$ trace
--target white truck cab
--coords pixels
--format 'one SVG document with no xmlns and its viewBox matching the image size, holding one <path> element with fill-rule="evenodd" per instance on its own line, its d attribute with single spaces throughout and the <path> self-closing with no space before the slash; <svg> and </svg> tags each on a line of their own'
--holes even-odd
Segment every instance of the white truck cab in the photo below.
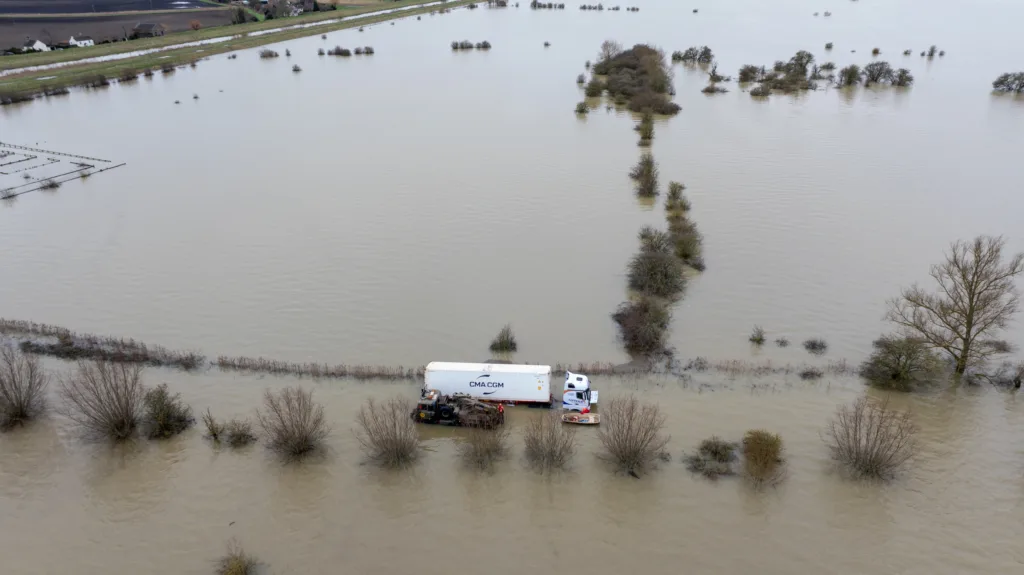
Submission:
<svg viewBox="0 0 1024 575">
<path fill-rule="evenodd" d="M 563 400 L 562 405 L 563 409 L 571 411 L 582 411 L 585 409 L 590 410 L 592 404 L 597 404 L 598 400 L 598 391 L 590 389 L 590 380 L 586 375 L 578 374 L 566 371 L 563 393 Z"/>
</svg>

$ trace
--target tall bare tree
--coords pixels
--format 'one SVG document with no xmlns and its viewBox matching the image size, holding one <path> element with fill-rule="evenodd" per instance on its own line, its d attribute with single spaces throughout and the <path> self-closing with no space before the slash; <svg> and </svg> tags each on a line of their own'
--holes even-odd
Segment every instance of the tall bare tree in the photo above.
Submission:
<svg viewBox="0 0 1024 575">
<path fill-rule="evenodd" d="M 1024 253 L 1015 254 L 1003 262 L 1004 237 L 979 236 L 970 242 L 958 241 L 952 244 L 944 262 L 932 266 L 930 274 L 938 285 L 938 291 L 931 293 L 916 285 L 903 290 L 901 296 L 890 300 L 886 319 L 896 324 L 909 336 L 923 339 L 928 345 L 949 355 L 955 364 L 955 373 L 962 374 L 969 366 L 981 363 L 993 355 L 1008 352 L 1009 344 L 994 338 L 1019 309 L 1020 294 L 1015 285 L 1015 278 L 1024 271 Z"/>
</svg>

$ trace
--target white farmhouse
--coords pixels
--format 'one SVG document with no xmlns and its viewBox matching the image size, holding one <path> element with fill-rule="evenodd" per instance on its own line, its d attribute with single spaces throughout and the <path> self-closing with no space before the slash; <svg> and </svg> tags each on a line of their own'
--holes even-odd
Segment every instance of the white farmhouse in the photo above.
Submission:
<svg viewBox="0 0 1024 575">
<path fill-rule="evenodd" d="M 88 36 L 80 36 L 76 37 L 72 36 L 69 41 L 70 46 L 83 47 L 94 46 L 95 44 L 94 40 Z"/>
<path fill-rule="evenodd" d="M 46 44 L 39 40 L 27 39 L 22 48 L 26 51 L 30 51 L 47 52 L 51 50 Z"/>
</svg>

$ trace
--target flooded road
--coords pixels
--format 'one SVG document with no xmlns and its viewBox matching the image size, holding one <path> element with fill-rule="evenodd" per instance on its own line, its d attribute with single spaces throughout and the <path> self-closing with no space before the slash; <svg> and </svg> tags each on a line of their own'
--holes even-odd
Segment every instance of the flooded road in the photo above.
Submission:
<svg viewBox="0 0 1024 575">
<path fill-rule="evenodd" d="M 921 428 L 922 452 L 903 477 L 886 486 L 843 480 L 832 470 L 819 434 L 835 407 L 863 393 L 859 382 L 842 378 L 811 385 L 795 379 L 759 379 L 757 391 L 747 382 L 711 382 L 715 389 L 698 392 L 699 382 L 599 379 L 605 397 L 637 390 L 666 409 L 672 461 L 640 480 L 613 474 L 595 455 L 599 445 L 593 428 L 580 429 L 580 446 L 569 471 L 548 478 L 529 470 L 522 460 L 522 427 L 541 411 L 515 408 L 509 414 L 511 455 L 490 474 L 465 469 L 454 452 L 459 430 L 421 426 L 425 453 L 410 472 L 388 473 L 364 464 L 352 431 L 356 409 L 365 398 L 417 393 L 411 384 L 333 382 L 313 385 L 333 427 L 327 458 L 298 465 L 283 465 L 259 445 L 235 452 L 211 446 L 196 429 L 165 443 L 145 442 L 116 449 L 82 442 L 55 416 L 19 433 L 0 435 L 0 552 L 7 558 L 5 573 L 38 574 L 62 572 L 184 574 L 207 574 L 231 537 L 268 564 L 272 573 L 450 573 L 454 565 L 480 565 L 493 574 L 558 573 L 582 568 L 605 575 L 634 569 L 652 573 L 778 574 L 1007 574 L 1024 566 L 1024 551 L 1016 542 L 1024 520 L 1024 459 L 1018 439 L 1024 431 L 1024 412 L 1017 397 L 977 389 L 898 399 Z M 734 440 L 751 427 L 764 427 L 782 434 L 788 460 L 787 479 L 777 488 L 757 493 L 735 478 L 712 483 L 688 473 L 679 457 L 711 433 Z M 220 417 L 251 416 L 265 388 L 275 389 L 294 381 L 207 373 L 195 375 L 150 370 L 148 382 L 167 382 L 200 412 L 209 407 Z"/>
<path fill-rule="evenodd" d="M 840 66 L 869 63 L 871 48 L 917 77 L 913 89 L 827 90 L 758 102 L 731 83 L 727 94 L 705 97 L 703 74 L 675 66 L 678 117 L 658 122 L 653 148 L 663 179 L 685 181 L 709 264 L 675 308 L 670 341 L 682 357 L 807 362 L 801 347 L 751 349 L 746 339 L 754 323 L 796 342 L 819 335 L 830 343 L 827 359 L 860 360 L 881 330 L 885 300 L 926 274 L 950 241 L 980 234 L 1007 235 L 1009 251 L 1024 250 L 1019 228 L 1024 199 L 1014 192 L 1024 128 L 1024 100 L 990 95 L 992 79 L 1020 67 L 1016 30 L 1024 5 L 1009 1 L 942 2 L 861 0 L 828 7 L 797 1 L 744 2 L 718 7 L 639 1 L 639 13 L 481 9 L 338 32 L 270 46 L 293 57 L 261 61 L 254 50 L 216 57 L 170 75 L 0 109 L 0 141 L 128 163 L 122 168 L 0 204 L 0 314 L 214 354 L 262 355 L 282 360 L 417 365 L 433 360 L 483 360 L 489 340 L 506 321 L 516 328 L 520 362 L 624 361 L 609 314 L 626 296 L 624 271 L 642 224 L 664 225 L 663 206 L 638 204 L 626 175 L 638 152 L 630 115 L 600 108 L 581 121 L 572 111 L 582 95 L 574 80 L 605 38 L 656 44 L 669 52 L 707 43 L 728 75 L 747 63 L 770 64 L 804 48 Z M 283 466 L 258 446 L 235 452 L 214 450 L 196 429 L 175 440 L 115 448 L 84 443 L 55 415 L 20 433 L 0 435 L 0 551 L 8 573 L 206 574 L 233 536 L 277 573 L 595 572 L 762 574 L 1005 574 L 1024 570 L 1020 533 L 1024 527 L 1024 410 L 1017 396 L 977 388 L 897 399 L 921 427 L 922 452 L 905 476 L 888 486 L 849 482 L 831 471 L 819 434 L 835 407 L 866 393 L 858 380 L 831 376 L 811 385 L 794 375 L 732 380 L 704 373 L 695 381 L 601 379 L 603 399 L 632 389 L 668 412 L 672 461 L 642 481 L 614 475 L 596 459 L 597 437 L 586 429 L 571 472 L 546 479 L 522 467 L 522 425 L 539 411 L 512 410 L 512 457 L 490 476 L 464 470 L 455 459 L 456 431 L 423 428 L 426 455 L 412 473 L 393 475 L 363 465 L 351 428 L 357 407 L 365 398 L 417 393 L 414 383 L 310 382 L 334 426 L 328 458 L 298 466 Z M 711 433 L 734 439 L 755 426 L 779 432 L 786 443 L 789 476 L 779 488 L 758 494 L 735 481 L 708 482 L 688 474 L 679 457 Z M 148 383 L 167 382 L 200 413 L 208 407 L 220 418 L 251 414 L 265 389 L 296 383 L 294 379 L 154 370 Z M 328 58 L 315 53 L 336 46 L 374 46 L 372 57 Z M 449 43 L 489 40 L 493 50 L 452 53 Z M 933 43 L 948 53 L 942 60 L 916 56 Z M 1024 342 L 1019 320 L 1005 333 L 1010 342 Z"/>
</svg>

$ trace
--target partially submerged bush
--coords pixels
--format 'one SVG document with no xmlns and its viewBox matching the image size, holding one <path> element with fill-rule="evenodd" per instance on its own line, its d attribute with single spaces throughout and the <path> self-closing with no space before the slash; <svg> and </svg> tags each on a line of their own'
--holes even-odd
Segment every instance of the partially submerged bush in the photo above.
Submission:
<svg viewBox="0 0 1024 575">
<path fill-rule="evenodd" d="M 702 93 L 706 94 L 710 94 L 727 93 L 728 91 L 726 88 L 718 86 L 715 84 L 710 84 L 702 89 Z"/>
<path fill-rule="evenodd" d="M 839 86 L 846 87 L 853 86 L 859 83 L 862 73 L 860 67 L 854 64 L 852 64 L 841 69 L 837 79 L 837 83 Z"/>
<path fill-rule="evenodd" d="M 738 75 L 738 81 L 742 83 L 753 82 L 758 82 L 762 80 L 766 72 L 765 68 L 752 65 L 745 65 L 740 68 Z"/>
<path fill-rule="evenodd" d="M 895 73 L 891 81 L 892 85 L 898 87 L 907 87 L 913 84 L 914 78 L 907 68 L 900 68 Z"/>
<path fill-rule="evenodd" d="M 280 56 L 276 51 L 269 49 L 261 49 L 258 56 L 262 59 L 276 58 Z"/>
<path fill-rule="evenodd" d="M 790 343 L 789 339 L 783 336 L 776 339 L 775 342 L 778 347 L 787 347 Z"/>
<path fill-rule="evenodd" d="M 12 347 L 0 344 L 0 431 L 6 431 L 16 426 L 23 425 L 38 416 L 45 410 L 47 389 L 49 384 L 49 376 L 43 369 L 38 358 L 23 353 Z"/>
<path fill-rule="evenodd" d="M 598 435 L 604 449 L 603 456 L 617 466 L 619 470 L 635 477 L 649 469 L 662 455 L 670 438 L 663 433 L 665 417 L 656 403 L 645 403 L 631 395 L 610 400 L 602 410 L 602 423 Z"/>
<path fill-rule="evenodd" d="M 824 354 L 828 348 L 827 342 L 821 338 L 811 338 L 803 342 L 803 347 L 809 352 L 816 355 Z"/>
<path fill-rule="evenodd" d="M 145 411 L 143 422 L 143 426 L 146 436 L 151 439 L 165 439 L 181 433 L 196 423 L 190 407 L 182 402 L 179 393 L 171 394 L 168 390 L 167 384 L 163 383 L 146 392 L 144 397 Z"/>
<path fill-rule="evenodd" d="M 644 197 L 652 197 L 658 194 L 657 188 L 659 171 L 657 164 L 651 154 L 647 153 L 643 153 L 637 163 L 630 171 L 629 176 L 634 182 L 637 194 Z"/>
<path fill-rule="evenodd" d="M 664 350 L 665 333 L 668 327 L 671 317 L 670 312 L 664 303 L 652 298 L 642 298 L 638 301 L 622 303 L 612 315 L 612 319 L 619 325 L 620 336 L 626 350 L 632 353 L 646 355 L 657 353 Z"/>
<path fill-rule="evenodd" d="M 268 389 L 264 395 L 264 408 L 257 411 L 256 418 L 269 448 L 287 457 L 300 457 L 321 450 L 330 431 L 325 419 L 323 406 L 313 401 L 313 392 L 297 387 L 288 387 L 275 394 Z"/>
<path fill-rule="evenodd" d="M 753 97 L 767 97 L 771 94 L 771 88 L 764 84 L 762 84 L 751 89 L 749 93 Z"/>
<path fill-rule="evenodd" d="M 388 467 L 399 467 L 413 462 L 419 454 L 419 442 L 415 423 L 411 416 L 413 406 L 401 397 L 397 397 L 379 403 L 371 398 L 361 408 L 357 417 L 358 426 L 357 437 L 363 450 L 371 460 Z"/>
<path fill-rule="evenodd" d="M 575 108 L 575 114 L 585 115 L 589 113 L 589 108 L 585 102 L 578 102 Z"/>
<path fill-rule="evenodd" d="M 679 260 L 671 253 L 647 251 L 640 251 L 630 262 L 628 268 L 628 284 L 631 289 L 643 294 L 663 298 L 674 298 L 685 288 L 684 270 Z"/>
<path fill-rule="evenodd" d="M 560 415 L 556 411 L 551 411 L 533 419 L 526 427 L 524 435 L 525 455 L 528 462 L 539 470 L 553 470 L 565 467 L 576 451 L 576 428 L 562 423 Z"/>
<path fill-rule="evenodd" d="M 506 324 L 500 329 L 498 334 L 492 341 L 489 348 L 492 352 L 513 352 L 517 350 L 517 342 L 510 324 Z"/>
<path fill-rule="evenodd" d="M 464 463 L 470 467 L 482 470 L 489 469 L 497 461 L 504 457 L 507 453 L 507 442 L 509 435 L 508 429 L 503 426 L 488 428 L 473 428 L 468 430 L 468 434 L 458 445 L 457 449 Z"/>
<path fill-rule="evenodd" d="M 764 430 L 750 430 L 745 435 L 742 442 L 744 476 L 757 484 L 770 483 L 781 478 L 783 460 L 783 444 L 780 436 Z"/>
<path fill-rule="evenodd" d="M 869 63 L 863 70 L 863 75 L 866 86 L 876 83 L 883 83 L 890 82 L 894 79 L 895 74 L 891 66 L 887 62 L 882 61 Z"/>
<path fill-rule="evenodd" d="M 653 114 L 649 111 L 645 111 L 642 116 L 641 120 L 636 128 L 640 136 L 640 145 L 643 146 L 649 145 L 654 136 L 654 123 Z"/>
<path fill-rule="evenodd" d="M 750 342 L 758 346 L 763 345 L 766 340 L 765 333 L 762 327 L 755 325 L 749 339 Z"/>
<path fill-rule="evenodd" d="M 661 115 L 675 115 L 682 109 L 679 105 L 669 100 L 666 96 L 652 92 L 640 92 L 628 99 L 628 109 L 635 113 L 650 112 Z"/>
<path fill-rule="evenodd" d="M 207 431 L 207 436 L 215 442 L 220 443 L 222 441 L 232 447 L 241 447 L 249 444 L 255 441 L 256 437 L 253 432 L 251 423 L 247 420 L 237 419 L 231 420 L 226 423 L 222 423 L 216 420 L 209 409 L 203 414 L 202 419 Z"/>
<path fill-rule="evenodd" d="M 585 74 L 580 74 L 578 75 L 576 80 L 577 84 L 582 85 L 586 83 L 586 78 Z"/>
<path fill-rule="evenodd" d="M 594 74 L 607 76 L 607 82 L 604 86 L 616 101 L 623 99 L 628 101 L 630 110 L 638 113 L 648 110 L 654 113 L 671 115 L 679 112 L 679 107 L 667 99 L 672 90 L 671 77 L 662 52 L 647 45 L 637 44 L 630 49 L 623 51 L 613 43 L 605 42 L 609 49 L 602 48 L 601 61 L 594 66 Z"/>
<path fill-rule="evenodd" d="M 674 181 L 670 181 L 668 185 L 668 190 L 665 207 L 668 212 L 685 212 L 691 210 L 691 203 L 682 195 L 685 187 L 682 183 Z"/>
<path fill-rule="evenodd" d="M 880 48 L 876 47 L 875 47 L 871 52 L 873 56 L 877 56 L 881 54 L 881 52 Z"/>
<path fill-rule="evenodd" d="M 1005 73 L 999 76 L 992 84 L 994 90 L 1001 92 L 1024 93 L 1024 72 L 1019 72 L 1015 73 Z"/>
<path fill-rule="evenodd" d="M 834 45 L 832 42 L 829 42 L 825 44 L 825 49 L 828 50 L 832 50 Z"/>
<path fill-rule="evenodd" d="M 247 554 L 241 546 L 236 541 L 232 540 L 228 545 L 227 553 L 219 559 L 216 565 L 216 575 L 254 575 L 256 574 L 259 563 L 252 555 Z"/>
<path fill-rule="evenodd" d="M 604 85 L 598 78 L 594 77 L 587 84 L 585 90 L 585 95 L 588 97 L 597 97 L 601 96 L 604 90 Z"/>
<path fill-rule="evenodd" d="M 826 429 L 824 440 L 830 451 L 834 460 L 857 475 L 878 479 L 890 479 L 914 456 L 916 448 L 915 438 L 917 430 L 908 413 L 895 411 L 888 407 L 888 400 L 878 403 L 862 397 L 852 404 L 840 407 Z"/>
<path fill-rule="evenodd" d="M 80 361 L 74 373 L 62 380 L 58 391 L 61 402 L 58 411 L 91 435 L 119 441 L 130 438 L 135 434 L 143 415 L 146 391 L 142 383 L 143 366 L 136 364 L 101 361 L 92 362 Z"/>
<path fill-rule="evenodd" d="M 696 453 L 683 457 L 689 471 L 700 474 L 709 479 L 716 479 L 722 476 L 735 475 L 733 463 L 736 459 L 737 444 L 725 441 L 715 435 L 701 442 Z"/>
<path fill-rule="evenodd" d="M 301 72 L 302 70 L 302 69 L 299 65 L 295 64 L 297 65 L 293 65 L 292 71 L 296 73 Z"/>
<path fill-rule="evenodd" d="M 942 359 L 921 339 L 889 335 L 881 337 L 873 342 L 874 351 L 860 366 L 859 374 L 873 385 L 881 388 L 902 391 L 909 391 L 919 385 L 932 382 L 942 371 Z"/>
<path fill-rule="evenodd" d="M 820 379 L 824 374 L 822 370 L 818 368 L 814 367 L 804 367 L 799 373 L 799 377 L 803 380 L 813 380 Z"/>
</svg>

